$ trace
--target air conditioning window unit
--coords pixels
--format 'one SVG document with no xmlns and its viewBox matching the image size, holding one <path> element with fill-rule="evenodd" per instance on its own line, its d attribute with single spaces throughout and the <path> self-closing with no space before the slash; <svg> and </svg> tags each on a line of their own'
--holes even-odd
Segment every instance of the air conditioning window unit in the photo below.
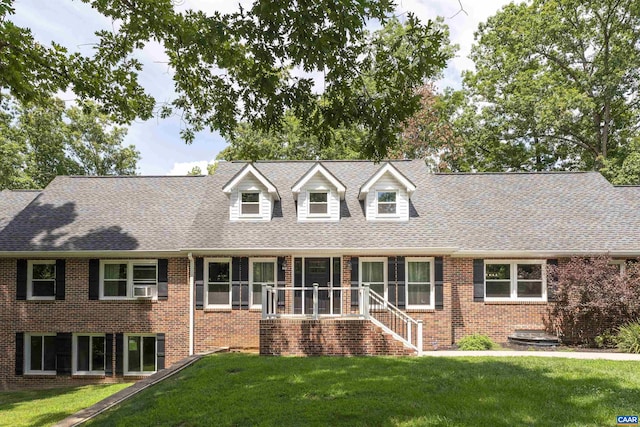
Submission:
<svg viewBox="0 0 640 427">
<path fill-rule="evenodd" d="M 151 285 L 135 285 L 133 288 L 133 296 L 136 298 L 152 298 L 153 294 L 153 286 Z"/>
</svg>

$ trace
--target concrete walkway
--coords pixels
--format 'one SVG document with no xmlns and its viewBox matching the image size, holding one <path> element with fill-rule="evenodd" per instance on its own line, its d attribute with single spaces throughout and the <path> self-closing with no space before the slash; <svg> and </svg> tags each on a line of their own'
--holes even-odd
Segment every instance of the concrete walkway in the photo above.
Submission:
<svg viewBox="0 0 640 427">
<path fill-rule="evenodd" d="M 77 426 L 133 396 L 141 391 L 170 377 L 185 368 L 191 365 L 205 355 L 219 352 L 228 351 L 228 348 L 220 348 L 207 353 L 193 355 L 181 360 L 170 367 L 161 371 L 157 372 L 106 398 L 101 401 L 66 418 L 54 425 L 54 427 L 72 427 Z"/>
<path fill-rule="evenodd" d="M 640 354 L 619 353 L 607 352 L 589 352 L 567 351 L 517 351 L 511 350 L 489 351 L 467 351 L 445 350 L 440 350 L 436 351 L 424 351 L 421 356 L 434 357 L 475 357 L 479 356 L 492 357 L 523 357 L 527 356 L 532 357 L 569 358 L 572 359 L 597 359 L 608 360 L 631 361 L 640 361 Z"/>
</svg>

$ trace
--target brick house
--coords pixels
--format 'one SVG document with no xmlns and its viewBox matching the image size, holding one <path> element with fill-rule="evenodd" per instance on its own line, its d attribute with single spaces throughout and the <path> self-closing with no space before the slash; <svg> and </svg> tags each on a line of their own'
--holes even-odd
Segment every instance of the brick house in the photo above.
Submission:
<svg viewBox="0 0 640 427">
<path fill-rule="evenodd" d="M 483 333 L 502 343 L 516 329 L 544 329 L 544 317 L 553 296 L 545 267 L 573 255 L 607 253 L 621 260 L 640 254 L 634 235 L 640 229 L 635 188 L 614 188 L 598 173 L 535 173 L 429 174 L 422 161 L 396 161 L 380 164 L 352 161 L 221 163 L 215 175 L 196 177 L 58 177 L 43 191 L 3 191 L 0 195 L 0 350 L 5 356 L 0 363 L 0 388 L 105 382 L 140 378 L 188 356 L 218 347 L 259 348 L 262 354 L 408 354 L 427 349 L 446 348 L 467 334 Z"/>
</svg>

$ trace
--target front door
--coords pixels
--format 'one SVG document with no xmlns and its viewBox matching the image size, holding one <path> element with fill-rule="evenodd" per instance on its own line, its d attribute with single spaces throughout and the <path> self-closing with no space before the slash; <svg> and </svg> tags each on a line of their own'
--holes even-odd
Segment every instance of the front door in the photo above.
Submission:
<svg viewBox="0 0 640 427">
<path fill-rule="evenodd" d="M 318 293 L 318 314 L 331 314 L 331 302 L 329 296 L 329 291 L 327 288 L 331 288 L 331 258 L 326 258 L 307 258 L 303 261 L 305 266 L 304 273 L 304 286 L 308 289 L 305 293 L 305 314 L 313 314 L 313 293 L 312 289 L 314 284 L 317 283 L 320 289 Z"/>
</svg>

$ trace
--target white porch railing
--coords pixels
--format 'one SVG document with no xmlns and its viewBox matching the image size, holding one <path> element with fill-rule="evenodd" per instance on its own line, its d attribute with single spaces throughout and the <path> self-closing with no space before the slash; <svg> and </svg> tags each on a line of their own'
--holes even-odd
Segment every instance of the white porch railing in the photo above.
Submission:
<svg viewBox="0 0 640 427">
<path fill-rule="evenodd" d="M 280 287 L 264 284 L 262 290 L 262 319 L 285 318 L 298 318 L 302 317 L 316 319 L 323 317 L 346 317 L 370 320 L 398 340 L 415 350 L 420 354 L 423 348 L 422 335 L 423 325 L 421 320 L 415 320 L 391 304 L 385 301 L 383 297 L 371 290 L 368 283 L 359 288 L 346 287 L 320 286 L 316 284 L 310 287 Z"/>
</svg>

